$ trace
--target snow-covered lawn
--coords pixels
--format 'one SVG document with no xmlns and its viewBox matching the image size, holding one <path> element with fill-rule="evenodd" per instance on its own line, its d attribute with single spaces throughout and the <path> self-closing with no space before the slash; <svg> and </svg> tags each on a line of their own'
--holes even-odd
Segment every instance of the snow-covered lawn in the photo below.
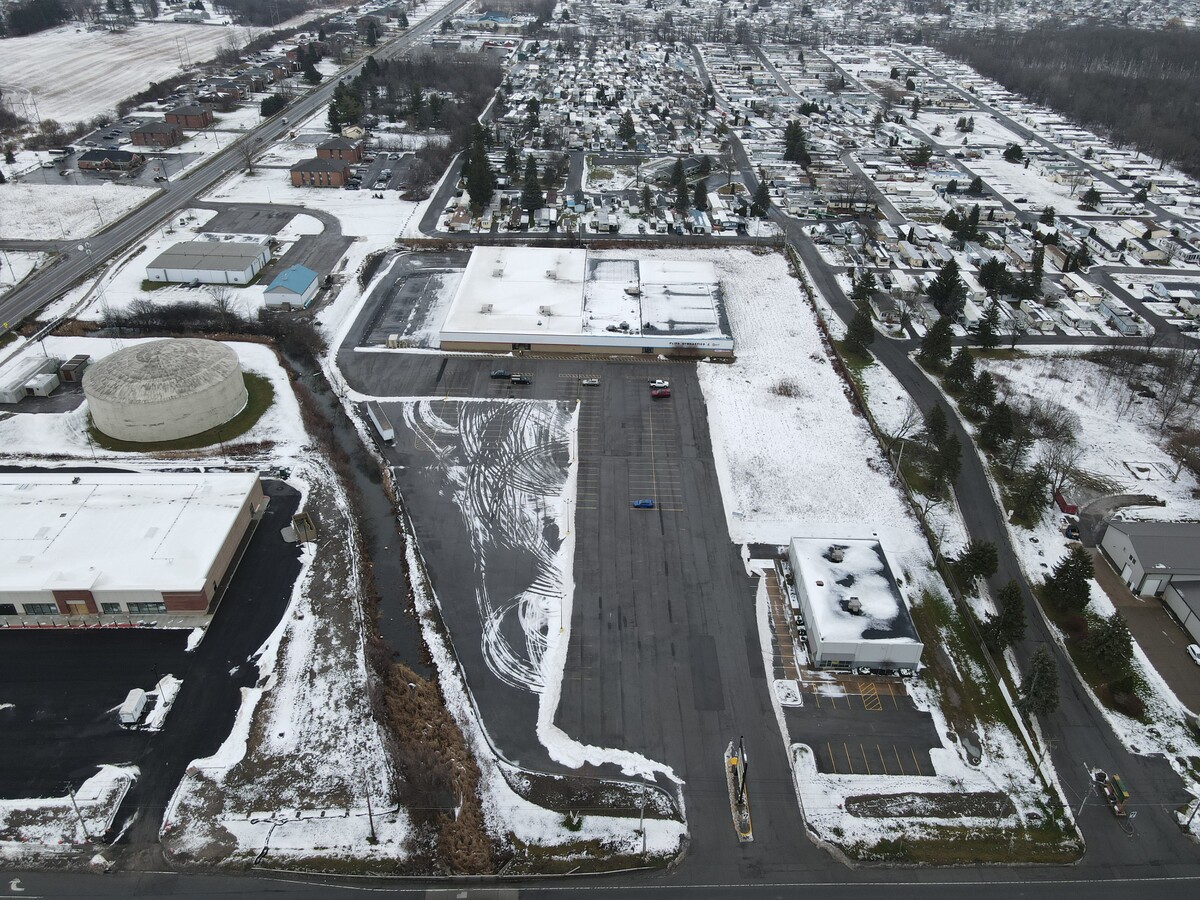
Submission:
<svg viewBox="0 0 1200 900">
<path fill-rule="evenodd" d="M 997 155 L 989 154 L 986 158 L 962 160 L 962 165 L 974 175 L 982 176 L 987 185 L 997 191 L 1011 202 L 1024 197 L 1026 202 L 1019 205 L 1030 212 L 1037 212 L 1048 206 L 1054 207 L 1059 215 L 1086 212 L 1081 206 L 1081 198 L 1087 186 L 1076 188 L 1072 197 L 1072 185 L 1055 182 L 1039 174 L 1037 160 L 1031 161 L 1027 169 L 1023 163 L 1009 163 Z"/>
<path fill-rule="evenodd" d="M 0 238 L 46 240 L 72 239 L 86 237 L 111 224 L 129 210 L 158 193 L 159 189 L 107 181 L 93 184 L 65 184 L 9 183 L 0 188 Z"/>
<path fill-rule="evenodd" d="M 1020 138 L 989 115 L 976 109 L 936 113 L 922 110 L 917 119 L 908 119 L 906 124 L 918 131 L 925 133 L 931 141 L 943 145 L 974 147 L 982 146 L 1003 148 L 1013 143 L 1025 144 Z M 966 133 L 957 131 L 956 125 L 960 118 L 974 118 L 974 131 Z M 933 138 L 933 132 L 939 125 L 942 129 L 941 135 Z"/>
<path fill-rule="evenodd" d="M 0 800 L 0 859 L 28 861 L 32 857 L 44 854 L 62 854 L 89 842 L 89 837 L 103 836 L 110 828 L 117 810 L 139 772 L 136 766 L 102 765 L 96 774 L 87 779 L 73 795 L 28 799 Z"/>
<path fill-rule="evenodd" d="M 49 255 L 45 253 L 4 250 L 0 252 L 0 295 L 6 293 L 27 276 L 44 264 Z"/>
<path fill-rule="evenodd" d="M 261 677 L 256 687 L 245 689 L 232 732 L 213 756 L 192 761 L 164 817 L 160 835 L 169 855 L 182 860 L 243 862 L 269 847 L 270 862 L 327 859 L 404 859 L 411 828 L 407 814 L 391 805 L 393 775 L 382 731 L 371 710 L 366 687 L 368 679 L 363 652 L 364 624 L 359 577 L 353 539 L 323 542 L 318 555 L 313 544 L 304 545 L 303 568 L 290 605 L 273 634 L 254 657 Z M 349 535 L 353 531 L 348 503 L 325 463 L 310 457 L 293 476 L 306 488 L 304 506 L 324 533 Z M 370 841 L 372 825 L 378 840 Z"/>
<path fill-rule="evenodd" d="M 154 23 L 140 25 L 123 32 L 88 31 L 71 24 L 33 35 L 6 38 L 0 58 L 0 79 L 10 104 L 20 110 L 22 102 L 29 103 L 26 118 L 54 119 L 66 124 L 111 114 L 118 101 L 182 71 L 181 61 L 191 65 L 210 58 L 229 44 L 240 47 L 265 29 L 234 26 L 219 28 L 198 27 L 182 24 Z M 37 103 L 37 116 L 31 103 Z"/>
</svg>

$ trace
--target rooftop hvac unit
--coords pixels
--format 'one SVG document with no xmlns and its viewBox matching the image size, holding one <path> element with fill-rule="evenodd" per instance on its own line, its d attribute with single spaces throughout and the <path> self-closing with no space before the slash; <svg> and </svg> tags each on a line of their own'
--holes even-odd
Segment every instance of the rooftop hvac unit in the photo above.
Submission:
<svg viewBox="0 0 1200 900">
<path fill-rule="evenodd" d="M 546 271 L 546 276 L 547 280 L 553 281 L 557 280 L 557 270 L 552 269 Z"/>
<path fill-rule="evenodd" d="M 504 274 L 504 267 L 500 266 L 493 269 L 492 274 L 493 278 L 502 278 Z"/>
<path fill-rule="evenodd" d="M 481 314 L 491 314 L 493 310 L 493 303 L 485 303 L 481 305 L 480 310 Z"/>
<path fill-rule="evenodd" d="M 862 605 L 860 600 L 857 596 L 852 596 L 846 601 L 846 610 L 853 615 L 862 615 Z"/>
<path fill-rule="evenodd" d="M 546 305 L 539 306 L 539 315 L 545 316 L 547 317 L 552 316 L 552 311 L 550 306 Z"/>
</svg>

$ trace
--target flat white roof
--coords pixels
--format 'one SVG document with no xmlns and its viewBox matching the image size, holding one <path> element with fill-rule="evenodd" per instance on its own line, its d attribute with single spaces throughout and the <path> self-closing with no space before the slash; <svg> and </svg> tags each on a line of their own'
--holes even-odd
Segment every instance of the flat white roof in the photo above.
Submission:
<svg viewBox="0 0 1200 900">
<path fill-rule="evenodd" d="M 815 627 L 821 640 L 833 642 L 885 641 L 895 643 L 919 643 L 912 620 L 878 541 L 863 539 L 794 538 L 790 545 L 796 585 L 808 598 L 812 620 L 808 627 Z M 853 611 L 856 599 L 859 611 Z"/>
<path fill-rule="evenodd" d="M 201 591 L 207 575 L 240 510 L 259 477 L 254 474 L 112 474 L 0 473 L 0 591 L 92 590 L 97 591 L 148 590 L 171 591 Z"/>
<path fill-rule="evenodd" d="M 582 338 L 584 343 L 645 343 L 642 335 L 732 350 L 732 337 L 722 329 L 719 282 L 714 265 L 706 260 L 648 260 L 594 255 L 583 249 L 475 247 L 441 329 L 442 340 L 525 341 L 532 343 L 570 343 L 570 338 Z"/>
</svg>

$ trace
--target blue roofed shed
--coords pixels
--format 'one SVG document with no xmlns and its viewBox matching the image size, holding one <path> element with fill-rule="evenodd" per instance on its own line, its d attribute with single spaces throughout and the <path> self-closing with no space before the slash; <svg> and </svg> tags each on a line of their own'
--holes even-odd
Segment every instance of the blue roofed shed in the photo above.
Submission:
<svg viewBox="0 0 1200 900">
<path fill-rule="evenodd" d="M 315 296 L 319 286 L 317 273 L 301 265 L 293 265 L 279 273 L 265 290 L 264 294 L 267 307 L 284 308 L 306 308 Z"/>
</svg>

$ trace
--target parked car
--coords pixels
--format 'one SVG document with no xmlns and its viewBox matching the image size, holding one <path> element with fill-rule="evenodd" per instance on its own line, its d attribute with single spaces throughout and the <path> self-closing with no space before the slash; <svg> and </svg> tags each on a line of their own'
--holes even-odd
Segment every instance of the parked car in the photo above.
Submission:
<svg viewBox="0 0 1200 900">
<path fill-rule="evenodd" d="M 655 388 L 651 390 L 651 397 L 654 399 L 659 399 L 670 398 L 671 392 L 670 388 Z"/>
<path fill-rule="evenodd" d="M 490 372 L 490 378 L 495 379 L 506 379 L 510 377 L 510 372 L 504 369 L 497 369 Z"/>
<path fill-rule="evenodd" d="M 1191 644 L 1185 650 L 1194 663 L 1200 666 L 1200 645 L 1196 644 Z"/>
<path fill-rule="evenodd" d="M 583 386 L 598 386 L 600 382 L 598 378 L 591 377 L 593 378 L 585 378 L 580 381 Z"/>
<path fill-rule="evenodd" d="M 513 373 L 510 377 L 511 384 L 527 385 L 532 383 L 532 375 L 527 373 Z"/>
<path fill-rule="evenodd" d="M 642 498 L 632 502 L 632 508 L 639 509 L 655 509 L 655 501 L 651 498 Z"/>
<path fill-rule="evenodd" d="M 662 379 L 654 379 L 649 382 L 651 389 L 666 388 L 670 388 L 670 382 Z"/>
</svg>

